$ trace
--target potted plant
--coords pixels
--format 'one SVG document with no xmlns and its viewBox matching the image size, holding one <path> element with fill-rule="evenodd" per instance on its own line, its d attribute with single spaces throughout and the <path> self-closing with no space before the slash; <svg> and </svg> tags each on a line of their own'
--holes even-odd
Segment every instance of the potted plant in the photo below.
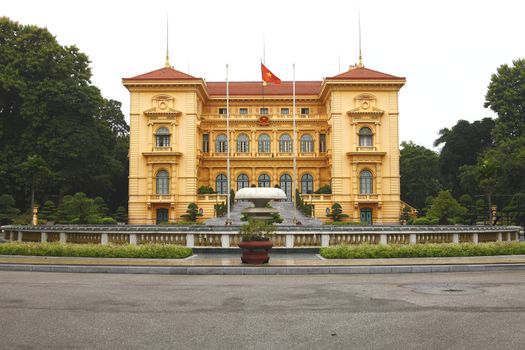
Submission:
<svg viewBox="0 0 525 350">
<path fill-rule="evenodd" d="M 269 262 L 269 251 L 273 245 L 271 238 L 276 228 L 272 224 L 265 221 L 255 220 L 252 219 L 246 224 L 242 226 L 240 231 L 241 239 L 239 246 L 242 251 L 241 262 L 248 264 L 263 264 Z"/>
</svg>

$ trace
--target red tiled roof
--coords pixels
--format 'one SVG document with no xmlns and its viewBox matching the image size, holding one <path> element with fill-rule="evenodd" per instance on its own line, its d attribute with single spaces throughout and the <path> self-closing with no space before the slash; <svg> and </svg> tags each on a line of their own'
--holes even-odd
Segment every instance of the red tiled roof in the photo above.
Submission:
<svg viewBox="0 0 525 350">
<path fill-rule="evenodd" d="M 130 78 L 125 78 L 122 80 L 191 80 L 200 79 L 195 77 L 179 71 L 169 67 L 166 67 L 156 70 Z"/>
<path fill-rule="evenodd" d="M 249 95 L 260 96 L 263 92 L 263 87 L 262 82 L 229 82 L 229 95 Z M 321 88 L 321 81 L 296 81 L 296 95 L 318 95 Z M 264 95 L 292 95 L 292 82 L 284 81 L 280 84 L 267 84 L 264 88 Z M 210 96 L 226 96 L 226 82 L 207 82 L 207 88 Z"/>
<path fill-rule="evenodd" d="M 373 70 L 363 67 L 351 67 L 348 71 L 332 77 L 328 77 L 327 80 L 401 80 L 406 78 L 399 77 L 384 73 Z"/>
</svg>

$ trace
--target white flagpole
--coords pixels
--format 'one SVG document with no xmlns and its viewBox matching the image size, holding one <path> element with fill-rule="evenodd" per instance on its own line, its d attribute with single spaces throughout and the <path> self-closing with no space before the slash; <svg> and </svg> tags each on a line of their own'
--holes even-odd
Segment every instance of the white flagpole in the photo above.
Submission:
<svg viewBox="0 0 525 350">
<path fill-rule="evenodd" d="M 293 185 L 292 188 L 293 194 L 292 194 L 294 210 L 293 211 L 293 223 L 295 224 L 297 223 L 296 212 L 297 200 L 296 196 L 297 192 L 297 168 L 296 164 L 297 152 L 297 148 L 298 146 L 296 140 L 297 140 L 296 127 L 296 101 L 295 70 L 295 64 L 293 64 L 293 86 L 292 84 L 293 90 L 293 182 L 292 180 Z"/>
<path fill-rule="evenodd" d="M 226 225 L 231 225 L 230 202 L 230 194 L 231 190 L 230 181 L 230 140 L 229 121 L 229 117 L 230 113 L 229 108 L 229 89 L 228 68 L 228 64 L 226 64 L 226 107 L 227 111 L 226 116 L 226 121 L 227 143 L 227 216 Z"/>
</svg>

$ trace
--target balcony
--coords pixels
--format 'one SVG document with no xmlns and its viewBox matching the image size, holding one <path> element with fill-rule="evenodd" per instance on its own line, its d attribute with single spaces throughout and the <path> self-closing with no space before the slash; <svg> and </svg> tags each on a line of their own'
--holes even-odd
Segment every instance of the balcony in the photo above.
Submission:
<svg viewBox="0 0 525 350">
<path fill-rule="evenodd" d="M 242 121 L 251 120 L 256 121 L 262 116 L 268 117 L 271 123 L 271 119 L 282 120 L 293 120 L 293 114 L 281 114 L 277 113 L 271 114 L 265 114 L 253 113 L 251 114 L 230 114 L 230 121 Z M 296 120 L 327 120 L 327 116 L 322 114 L 296 114 Z M 202 117 L 205 121 L 206 119 L 215 120 L 226 120 L 226 114 L 202 114 Z"/>
<path fill-rule="evenodd" d="M 148 202 L 151 203 L 170 203 L 175 201 L 175 197 L 174 195 L 166 194 L 153 194 L 148 196 Z"/>
<path fill-rule="evenodd" d="M 359 194 L 355 196 L 355 202 L 366 203 L 376 203 L 380 201 L 381 199 L 379 194 Z"/>
<path fill-rule="evenodd" d="M 156 146 L 158 147 L 153 147 L 153 152 L 170 152 L 172 151 L 172 147 L 168 146 Z"/>
</svg>

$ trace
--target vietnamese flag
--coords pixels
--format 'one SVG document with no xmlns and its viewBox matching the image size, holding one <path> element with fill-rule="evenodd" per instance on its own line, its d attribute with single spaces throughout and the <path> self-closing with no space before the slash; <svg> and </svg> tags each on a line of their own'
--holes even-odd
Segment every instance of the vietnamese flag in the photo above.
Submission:
<svg viewBox="0 0 525 350">
<path fill-rule="evenodd" d="M 280 84 L 281 82 L 281 80 L 270 71 L 265 65 L 261 63 L 262 79 L 265 82 L 269 83 Z"/>
</svg>

